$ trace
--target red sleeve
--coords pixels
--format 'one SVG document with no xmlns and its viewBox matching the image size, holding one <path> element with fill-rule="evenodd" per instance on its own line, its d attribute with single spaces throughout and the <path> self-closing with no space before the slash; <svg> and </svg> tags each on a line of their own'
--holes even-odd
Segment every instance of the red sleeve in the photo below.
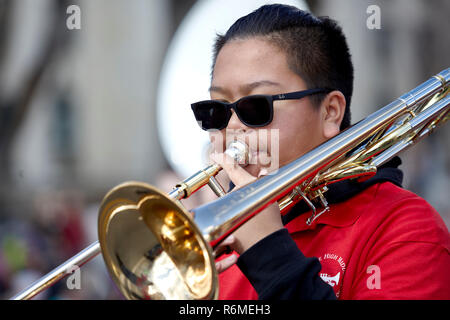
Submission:
<svg viewBox="0 0 450 320">
<path fill-rule="evenodd" d="M 387 210 L 388 213 L 378 226 L 368 246 L 367 254 L 361 263 L 357 278 L 352 289 L 352 299 L 450 299 L 450 257 L 449 250 L 450 236 L 445 224 L 437 212 L 424 200 L 414 195 L 399 202 L 393 207 Z"/>
</svg>

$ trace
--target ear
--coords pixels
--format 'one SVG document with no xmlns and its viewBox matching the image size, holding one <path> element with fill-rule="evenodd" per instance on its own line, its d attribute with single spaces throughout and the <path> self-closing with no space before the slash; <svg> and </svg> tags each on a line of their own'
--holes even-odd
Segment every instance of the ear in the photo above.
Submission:
<svg viewBox="0 0 450 320">
<path fill-rule="evenodd" d="M 321 107 L 322 112 L 323 134 L 324 138 L 329 139 L 337 135 L 340 131 L 340 125 L 342 121 L 344 114 L 346 106 L 346 100 L 343 94 L 339 91 L 331 91 L 322 102 Z"/>
</svg>

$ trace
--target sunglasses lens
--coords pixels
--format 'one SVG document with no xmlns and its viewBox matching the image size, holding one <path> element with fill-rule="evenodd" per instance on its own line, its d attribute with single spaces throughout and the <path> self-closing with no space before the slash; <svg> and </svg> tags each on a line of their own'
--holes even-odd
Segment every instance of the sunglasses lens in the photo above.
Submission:
<svg viewBox="0 0 450 320">
<path fill-rule="evenodd" d="M 246 124 L 250 126 L 262 126 L 266 125 L 271 121 L 272 115 L 271 106 L 271 102 L 265 97 L 249 97 L 249 98 L 241 100 L 236 107 L 237 112 L 242 121 Z"/>
<path fill-rule="evenodd" d="M 195 117 L 197 121 L 201 126 L 203 130 L 216 129 L 223 129 L 224 126 L 226 126 L 227 120 L 229 117 L 229 111 L 225 106 L 220 103 L 212 101 L 206 101 L 204 102 L 199 102 L 192 105 L 192 109 L 194 113 Z"/>
</svg>

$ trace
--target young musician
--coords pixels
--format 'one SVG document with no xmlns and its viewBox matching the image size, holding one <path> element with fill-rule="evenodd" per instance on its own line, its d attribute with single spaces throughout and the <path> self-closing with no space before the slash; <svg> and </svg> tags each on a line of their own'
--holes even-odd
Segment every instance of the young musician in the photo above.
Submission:
<svg viewBox="0 0 450 320">
<path fill-rule="evenodd" d="M 402 173 L 397 167 L 400 163 L 400 158 L 394 158 L 391 162 L 379 169 L 377 175 L 362 184 L 348 180 L 331 185 L 329 191 L 324 194 L 331 208 L 309 224 L 311 210 L 302 201 L 282 217 L 277 204 L 271 205 L 237 230 L 225 241 L 236 251 L 216 263 L 220 272 L 220 299 L 450 299 L 450 238 L 447 228 L 437 212 L 424 200 L 401 187 Z M 271 136 L 262 139 L 258 134 L 258 146 L 250 150 L 254 162 L 244 168 L 234 164 L 224 155 L 212 158 L 221 165 L 237 189 L 270 172 L 268 164 L 260 159 L 273 157 L 276 151 L 280 167 L 286 165 L 335 135 L 350 125 L 350 104 L 353 86 L 353 67 L 345 36 L 336 22 L 328 18 L 318 18 L 294 7 L 283 5 L 266 5 L 236 21 L 225 34 L 218 36 L 215 45 L 210 93 L 212 100 L 193 104 L 193 111 L 204 130 L 211 130 L 211 139 L 217 152 L 223 152 L 227 134 L 248 143 L 249 136 L 259 132 L 267 133 L 277 129 L 277 141 L 271 141 Z"/>
</svg>

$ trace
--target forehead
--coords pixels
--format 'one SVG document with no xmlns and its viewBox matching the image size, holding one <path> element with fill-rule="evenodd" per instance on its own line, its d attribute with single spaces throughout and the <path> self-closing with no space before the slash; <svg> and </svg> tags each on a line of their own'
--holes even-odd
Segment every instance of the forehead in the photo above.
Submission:
<svg viewBox="0 0 450 320">
<path fill-rule="evenodd" d="M 234 87 L 264 80 L 276 82 L 282 84 L 302 81 L 300 77 L 289 69 L 285 52 L 275 45 L 266 40 L 259 38 L 242 39 L 232 40 L 223 46 L 217 57 L 213 72 L 212 85 L 231 89 Z"/>
</svg>

